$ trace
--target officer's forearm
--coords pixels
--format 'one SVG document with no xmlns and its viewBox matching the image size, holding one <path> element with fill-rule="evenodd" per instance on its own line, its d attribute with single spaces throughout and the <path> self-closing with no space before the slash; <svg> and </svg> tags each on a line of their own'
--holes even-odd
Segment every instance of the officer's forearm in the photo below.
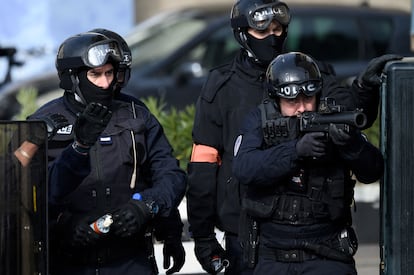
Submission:
<svg viewBox="0 0 414 275">
<path fill-rule="evenodd" d="M 217 163 L 203 163 L 191 162 L 188 166 L 189 177 L 188 188 L 186 196 L 187 198 L 188 218 L 190 225 L 190 229 L 194 237 L 203 237 L 214 233 L 214 227 L 216 212 L 216 175 L 218 167 Z"/>
<path fill-rule="evenodd" d="M 30 162 L 33 157 L 37 151 L 39 147 L 35 144 L 28 141 L 24 141 L 16 151 L 14 151 L 14 155 L 19 161 L 23 167 L 26 167 Z"/>
</svg>

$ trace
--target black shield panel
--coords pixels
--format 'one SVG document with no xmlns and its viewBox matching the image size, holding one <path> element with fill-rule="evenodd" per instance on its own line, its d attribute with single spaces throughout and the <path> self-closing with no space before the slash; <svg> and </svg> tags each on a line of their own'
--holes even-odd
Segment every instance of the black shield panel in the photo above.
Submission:
<svg viewBox="0 0 414 275">
<path fill-rule="evenodd" d="M 37 274 L 47 274 L 47 172 L 47 164 L 46 149 L 47 132 L 43 122 L 13 121 L 0 121 L 0 244 L 0 274 L 4 275 Z M 27 140 L 36 141 L 35 145 Z"/>
</svg>

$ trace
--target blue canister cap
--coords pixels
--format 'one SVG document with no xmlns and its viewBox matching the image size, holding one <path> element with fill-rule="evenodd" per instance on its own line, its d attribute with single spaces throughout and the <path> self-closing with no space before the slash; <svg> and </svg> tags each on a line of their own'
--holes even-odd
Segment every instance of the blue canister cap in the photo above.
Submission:
<svg viewBox="0 0 414 275">
<path fill-rule="evenodd" d="M 134 193 L 132 197 L 132 199 L 137 200 L 142 200 L 142 197 L 140 193 Z"/>
</svg>

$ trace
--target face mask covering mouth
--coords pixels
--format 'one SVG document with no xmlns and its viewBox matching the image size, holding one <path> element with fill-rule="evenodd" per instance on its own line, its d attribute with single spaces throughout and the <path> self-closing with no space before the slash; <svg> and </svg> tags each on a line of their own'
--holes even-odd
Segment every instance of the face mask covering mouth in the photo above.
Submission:
<svg viewBox="0 0 414 275">
<path fill-rule="evenodd" d="M 252 54 L 257 60 L 260 64 L 265 66 L 269 65 L 272 60 L 277 56 L 282 53 L 283 48 L 286 36 L 286 33 L 284 33 L 280 36 L 270 35 L 263 39 L 259 39 L 254 37 L 250 34 L 246 33 L 248 44 Z"/>
<path fill-rule="evenodd" d="M 82 94 L 86 101 L 86 104 L 93 102 L 99 103 L 105 106 L 109 107 L 112 105 L 114 85 L 116 82 L 115 78 L 107 89 L 103 89 L 95 85 L 87 79 L 87 70 L 84 70 L 78 73 L 79 81 L 79 88 Z"/>
</svg>

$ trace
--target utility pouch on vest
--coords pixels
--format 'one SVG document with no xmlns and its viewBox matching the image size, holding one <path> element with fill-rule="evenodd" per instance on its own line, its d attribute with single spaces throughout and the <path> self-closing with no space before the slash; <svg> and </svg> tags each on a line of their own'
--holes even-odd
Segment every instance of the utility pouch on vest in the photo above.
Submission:
<svg viewBox="0 0 414 275">
<path fill-rule="evenodd" d="M 253 217 L 258 218 L 268 218 L 272 216 L 274 209 L 275 204 L 274 200 L 274 196 L 270 196 L 272 197 L 265 198 L 259 201 L 254 200 L 249 198 L 243 198 L 242 201 L 242 206 L 245 210 L 247 214 Z"/>
<path fill-rule="evenodd" d="M 268 147 L 297 138 L 299 131 L 299 125 L 297 117 L 283 117 L 280 113 L 275 107 L 273 102 L 267 99 L 263 103 L 258 106 L 261 111 L 263 133 L 265 142 Z"/>
<path fill-rule="evenodd" d="M 348 226 L 342 230 L 338 236 L 339 246 L 339 250 L 345 254 L 350 256 L 354 256 L 356 254 L 358 247 L 358 242 L 356 234 L 353 228 L 349 226 Z"/>
</svg>

